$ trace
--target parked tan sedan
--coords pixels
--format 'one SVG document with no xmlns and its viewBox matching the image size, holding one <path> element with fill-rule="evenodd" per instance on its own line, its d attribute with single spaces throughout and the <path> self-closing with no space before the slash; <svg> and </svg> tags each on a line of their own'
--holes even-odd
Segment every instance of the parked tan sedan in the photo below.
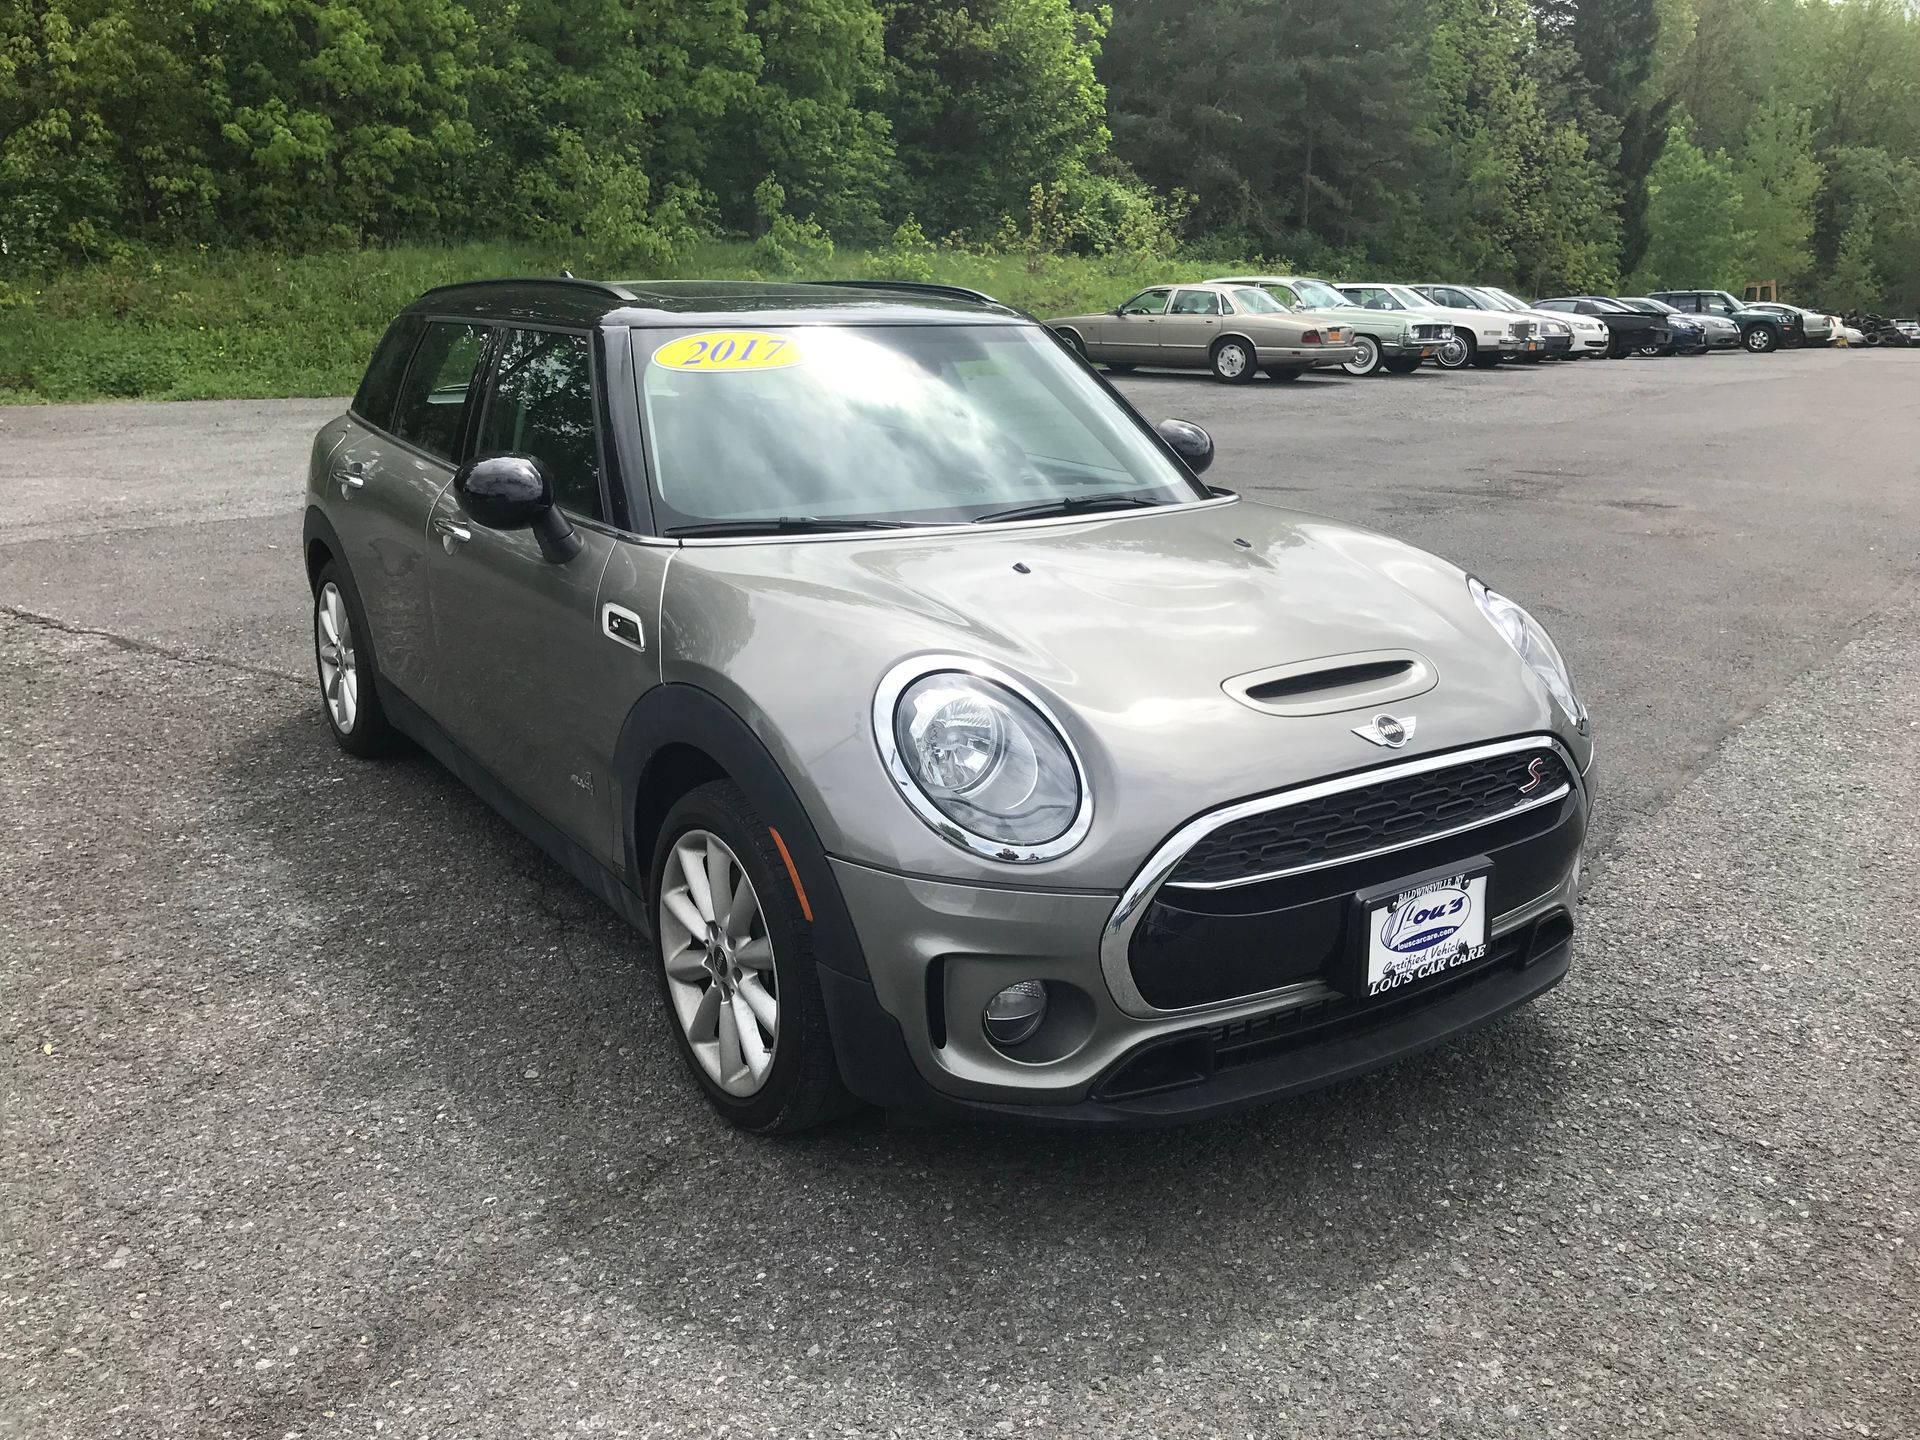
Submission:
<svg viewBox="0 0 1920 1440">
<path fill-rule="evenodd" d="M 1209 368 L 1221 381 L 1246 382 L 1261 370 L 1278 380 L 1293 380 L 1310 368 L 1342 366 L 1359 354 L 1349 327 L 1294 313 L 1257 287 L 1215 284 L 1157 286 L 1142 291 L 1109 312 L 1056 318 L 1049 325 L 1086 358 L 1121 373 L 1138 365 L 1178 368 Z"/>
</svg>

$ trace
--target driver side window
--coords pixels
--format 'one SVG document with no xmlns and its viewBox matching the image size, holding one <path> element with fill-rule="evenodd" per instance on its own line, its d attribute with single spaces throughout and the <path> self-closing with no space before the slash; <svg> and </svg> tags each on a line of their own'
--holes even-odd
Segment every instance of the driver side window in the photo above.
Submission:
<svg viewBox="0 0 1920 1440">
<path fill-rule="evenodd" d="M 1120 307 L 1119 313 L 1129 315 L 1158 315 L 1166 313 L 1171 291 L 1166 290 L 1149 290 L 1135 296 Z"/>
</svg>

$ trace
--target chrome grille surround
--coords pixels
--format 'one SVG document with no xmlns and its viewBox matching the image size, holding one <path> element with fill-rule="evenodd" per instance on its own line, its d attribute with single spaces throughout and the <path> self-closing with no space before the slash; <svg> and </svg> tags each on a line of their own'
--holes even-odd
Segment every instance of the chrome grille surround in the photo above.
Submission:
<svg viewBox="0 0 1920 1440">
<path fill-rule="evenodd" d="M 1571 781 L 1502 813 L 1477 819 L 1466 825 L 1405 837 L 1366 854 L 1344 856 L 1330 864 L 1347 864 L 1478 829 L 1560 800 L 1584 781 L 1572 755 L 1554 737 L 1535 735 L 1452 751 L 1441 752 L 1231 804 L 1190 821 L 1172 834 L 1152 854 L 1123 891 L 1104 928 L 1100 946 L 1101 969 L 1117 1006 L 1125 1013 L 1141 1019 L 1232 1009 L 1259 1013 L 1312 1003 L 1334 992 L 1318 980 L 1291 984 L 1260 995 L 1241 995 L 1219 1002 L 1173 1010 L 1157 1008 L 1141 995 L 1132 977 L 1129 953 L 1133 934 L 1149 905 L 1194 845 L 1216 830 L 1241 819 L 1396 779 L 1529 750 L 1552 753 L 1564 764 Z M 1324 867 L 1307 865 L 1242 879 L 1234 883 L 1258 883 Z M 1505 913 L 1490 921 L 1490 936 L 1518 921 Z"/>
</svg>

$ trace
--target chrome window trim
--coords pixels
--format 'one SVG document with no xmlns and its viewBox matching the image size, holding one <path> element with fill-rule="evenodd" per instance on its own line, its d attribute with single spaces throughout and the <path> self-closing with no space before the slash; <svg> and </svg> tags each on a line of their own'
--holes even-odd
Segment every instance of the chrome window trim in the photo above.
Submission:
<svg viewBox="0 0 1920 1440">
<path fill-rule="evenodd" d="M 1071 851 L 1085 839 L 1093 821 L 1093 799 L 1085 761 L 1056 713 L 1029 683 L 1002 667 L 975 657 L 948 653 L 929 653 L 901 661 L 887 671 L 876 688 L 871 711 L 874 737 L 886 774 L 907 803 L 928 827 L 948 842 L 981 858 L 1009 864 L 1032 864 L 1054 859 Z M 1018 846 L 970 832 L 942 812 L 922 790 L 902 756 L 895 736 L 894 719 L 900 697 L 910 685 L 927 676 L 954 672 L 989 681 L 1006 688 L 1032 708 L 1056 734 L 1067 753 L 1078 783 L 1079 805 L 1071 824 L 1059 837 L 1036 845 Z"/>
<path fill-rule="evenodd" d="M 1187 823 L 1156 848 L 1122 893 L 1101 934 L 1100 966 L 1115 1002 L 1123 1012 L 1141 1019 L 1233 1009 L 1261 1000 L 1282 1001 L 1274 1009 L 1290 1008 L 1332 992 L 1320 981 L 1297 982 L 1262 994 L 1242 995 L 1197 1006 L 1163 1009 L 1149 1003 L 1134 984 L 1128 957 L 1131 938 L 1148 905 L 1183 858 L 1200 839 L 1237 820 L 1374 784 L 1530 750 L 1550 750 L 1558 755 L 1572 776 L 1581 773 L 1570 752 L 1555 737 L 1536 735 L 1429 755 L 1409 761 L 1373 768 L 1222 807 Z M 1217 888 L 1267 880 L 1353 862 L 1469 832 L 1564 797 L 1572 786 L 1561 786 L 1552 795 L 1491 818 L 1332 861 L 1288 868 L 1241 882 L 1216 882 L 1190 888 Z"/>
</svg>

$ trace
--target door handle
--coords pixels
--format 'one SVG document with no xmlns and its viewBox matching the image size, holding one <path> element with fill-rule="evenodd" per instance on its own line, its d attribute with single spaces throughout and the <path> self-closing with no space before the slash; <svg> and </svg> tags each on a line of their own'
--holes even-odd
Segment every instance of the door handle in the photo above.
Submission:
<svg viewBox="0 0 1920 1440">
<path fill-rule="evenodd" d="M 445 517 L 434 520 L 434 528 L 441 536 L 444 549 L 451 556 L 457 547 L 471 540 L 472 532 L 470 528 Z"/>
<path fill-rule="evenodd" d="M 343 466 L 335 467 L 331 472 L 332 478 L 345 488 L 358 489 L 364 485 L 366 478 L 364 464 L 360 462 L 352 462 Z"/>
</svg>

